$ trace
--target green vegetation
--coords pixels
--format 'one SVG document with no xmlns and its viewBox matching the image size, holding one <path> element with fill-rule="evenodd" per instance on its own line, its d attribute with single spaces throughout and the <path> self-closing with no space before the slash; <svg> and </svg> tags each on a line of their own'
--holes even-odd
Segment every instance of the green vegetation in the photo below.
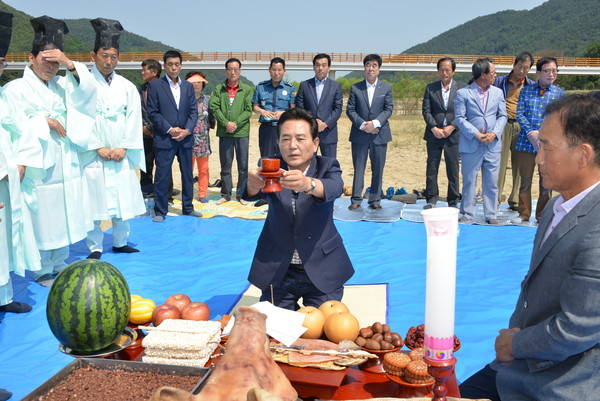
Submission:
<svg viewBox="0 0 600 401">
<path fill-rule="evenodd" d="M 520 11 L 508 10 L 476 18 L 443 33 L 424 43 L 419 44 L 404 51 L 404 53 L 447 54 L 474 54 L 515 55 L 523 51 L 529 51 L 536 55 L 548 55 L 574 57 L 582 57 L 589 45 L 600 37 L 600 25 L 597 20 L 600 13 L 600 2 L 596 0 L 550 0 L 530 10 Z"/>
</svg>

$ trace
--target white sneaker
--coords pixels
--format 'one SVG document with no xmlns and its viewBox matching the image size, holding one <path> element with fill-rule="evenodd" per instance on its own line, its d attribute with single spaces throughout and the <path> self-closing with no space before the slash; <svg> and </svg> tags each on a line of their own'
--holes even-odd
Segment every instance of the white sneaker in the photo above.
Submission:
<svg viewBox="0 0 600 401">
<path fill-rule="evenodd" d="M 247 205 L 249 202 L 245 200 L 240 198 L 239 200 L 238 200 L 241 205 Z"/>
</svg>

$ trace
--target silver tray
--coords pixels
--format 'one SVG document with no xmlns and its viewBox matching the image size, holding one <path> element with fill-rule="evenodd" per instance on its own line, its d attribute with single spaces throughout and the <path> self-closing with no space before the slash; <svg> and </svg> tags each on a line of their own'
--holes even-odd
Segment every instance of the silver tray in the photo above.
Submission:
<svg viewBox="0 0 600 401">
<path fill-rule="evenodd" d="M 133 329 L 126 326 L 124 330 L 116 341 L 103 349 L 89 352 L 81 351 L 76 351 L 60 343 L 58 347 L 61 352 L 77 358 L 89 358 L 106 356 L 120 351 L 129 346 L 137 340 L 137 332 Z"/>
</svg>

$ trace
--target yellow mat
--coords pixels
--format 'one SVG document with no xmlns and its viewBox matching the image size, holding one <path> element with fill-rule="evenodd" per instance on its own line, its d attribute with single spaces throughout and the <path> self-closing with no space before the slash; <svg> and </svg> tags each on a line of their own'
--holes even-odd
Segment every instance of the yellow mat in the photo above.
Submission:
<svg viewBox="0 0 600 401">
<path fill-rule="evenodd" d="M 201 212 L 204 218 L 210 218 L 220 216 L 235 218 L 252 219 L 265 219 L 268 207 L 265 205 L 259 207 L 255 207 L 254 202 L 250 202 L 246 205 L 242 205 L 239 201 L 235 200 L 235 193 L 233 194 L 232 201 L 227 202 L 217 205 L 216 201 L 220 199 L 220 192 L 219 188 L 209 188 L 207 195 L 208 203 L 202 203 L 197 200 L 197 193 L 195 188 L 194 193 L 193 205 L 195 210 Z M 179 194 L 174 200 L 173 205 L 169 207 L 169 216 L 182 215 L 182 206 L 181 197 Z"/>
<path fill-rule="evenodd" d="M 344 295 L 342 301 L 348 307 L 350 311 L 358 320 L 361 327 L 369 326 L 376 322 L 387 323 L 387 284 L 377 284 L 375 285 L 348 285 L 344 287 Z M 232 309 L 232 311 L 241 306 L 248 306 L 259 302 L 261 291 L 257 287 L 250 285 L 238 302 Z"/>
</svg>

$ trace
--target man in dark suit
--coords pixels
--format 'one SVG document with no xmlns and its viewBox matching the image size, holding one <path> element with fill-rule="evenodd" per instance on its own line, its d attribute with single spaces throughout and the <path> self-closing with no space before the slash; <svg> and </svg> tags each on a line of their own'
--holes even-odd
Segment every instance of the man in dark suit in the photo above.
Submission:
<svg viewBox="0 0 600 401">
<path fill-rule="evenodd" d="M 437 67 L 440 80 L 428 85 L 425 92 L 422 104 L 422 112 L 426 125 L 424 139 L 427 143 L 426 188 L 425 192 L 426 204 L 423 209 L 435 207 L 439 196 L 438 179 L 438 172 L 443 150 L 448 181 L 447 201 L 449 206 L 458 207 L 458 202 L 460 198 L 459 185 L 459 156 L 458 147 L 460 131 L 458 130 L 455 122 L 453 101 L 457 90 L 465 85 L 453 80 L 456 64 L 453 58 L 446 57 L 438 60 Z"/>
<path fill-rule="evenodd" d="M 337 153 L 338 131 L 337 122 L 340 117 L 342 112 L 343 100 L 341 85 L 337 82 L 328 78 L 331 64 L 331 57 L 327 54 L 319 53 L 313 59 L 313 68 L 315 72 L 315 77 L 302 82 L 297 93 L 295 101 L 296 106 L 309 111 L 317 118 L 319 135 L 319 147 L 322 155 L 334 158 L 337 158 Z"/>
<path fill-rule="evenodd" d="M 500 330 L 495 342 L 496 357 L 493 362 L 464 382 L 459 389 L 464 398 L 488 398 L 492 400 L 567 400 L 596 401 L 600 390 L 600 271 L 600 227 L 600 132 L 600 100 L 588 95 L 570 95 L 553 101 L 546 107 L 546 118 L 541 127 L 539 137 L 541 146 L 535 160 L 538 165 L 546 187 L 561 194 L 552 199 L 544 210 L 535 237 L 529 271 L 521 283 L 521 291 L 507 329 Z"/>
<path fill-rule="evenodd" d="M 191 83 L 179 78 L 179 74 L 182 68 L 182 57 L 179 52 L 171 50 L 165 53 L 163 58 L 166 75 L 162 78 L 150 82 L 148 86 L 148 102 L 147 107 L 148 115 L 154 127 L 154 138 L 153 143 L 155 156 L 156 170 L 154 187 L 155 199 L 155 222 L 163 222 L 168 210 L 168 190 L 171 177 L 171 170 L 173 161 L 176 155 L 180 166 L 182 185 L 182 214 L 201 217 L 200 213 L 194 210 L 192 205 L 193 191 L 192 160 L 193 130 L 197 121 L 198 113 L 194 88 Z"/>
<path fill-rule="evenodd" d="M 386 159 L 387 145 L 392 139 L 390 127 L 388 120 L 393 113 L 392 86 L 378 79 L 382 60 L 378 54 L 369 54 L 363 60 L 365 79 L 353 85 L 348 99 L 347 114 L 352 123 L 350 135 L 354 173 L 350 210 L 355 210 L 359 208 L 362 201 L 362 194 L 367 157 L 370 159 L 372 173 L 370 191 L 368 203 L 372 209 L 381 209 L 382 177 Z"/>
<path fill-rule="evenodd" d="M 291 108 L 281 115 L 278 126 L 281 167 L 286 170 L 280 180 L 283 191 L 266 194 L 269 205 L 269 212 L 259 239 L 249 275 L 249 281 L 262 290 L 261 301 L 272 301 L 274 305 L 293 310 L 299 309 L 298 301 L 301 297 L 305 306 L 320 306 L 325 300 L 342 300 L 344 283 L 353 275 L 354 271 L 340 235 L 333 222 L 333 202 L 342 194 L 343 186 L 340 166 L 336 159 L 315 155 L 319 142 L 317 121 L 311 113 L 299 108 Z M 249 174 L 245 198 L 257 198 L 265 183 L 258 169 L 252 169 Z"/>
</svg>

